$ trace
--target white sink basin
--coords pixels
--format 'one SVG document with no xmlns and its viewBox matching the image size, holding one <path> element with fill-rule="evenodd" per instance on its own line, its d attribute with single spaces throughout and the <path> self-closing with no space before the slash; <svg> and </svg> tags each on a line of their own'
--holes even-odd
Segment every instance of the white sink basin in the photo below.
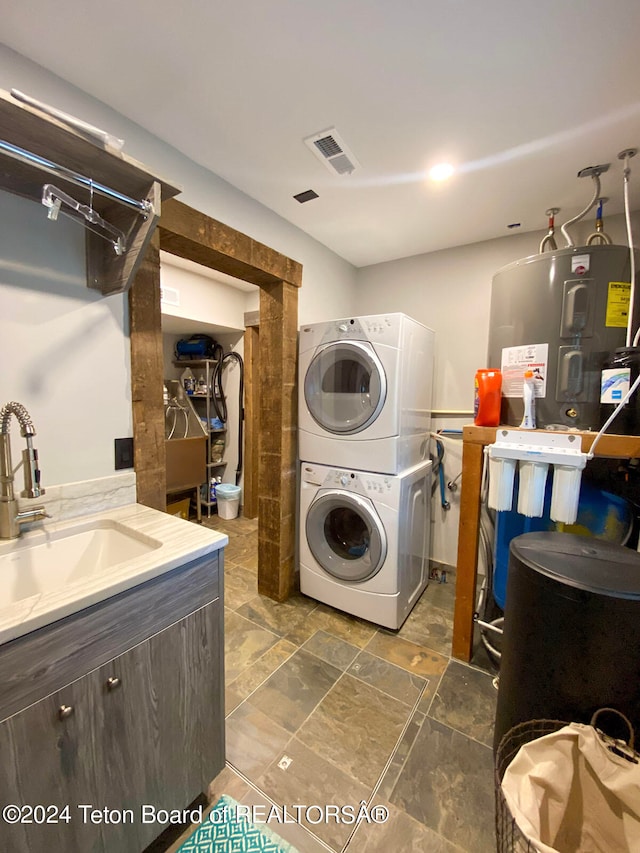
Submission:
<svg viewBox="0 0 640 853">
<path fill-rule="evenodd" d="M 16 540 L 0 540 L 0 645 L 105 600 L 225 546 L 228 542 L 227 536 L 139 504 L 129 504 L 92 515 L 60 522 L 53 520 L 36 529 L 25 532 Z"/>
<path fill-rule="evenodd" d="M 161 547 L 161 542 L 112 520 L 103 519 L 78 525 L 70 529 L 51 533 L 43 532 L 31 539 L 20 540 L 15 544 L 0 546 L 0 600 L 5 606 L 35 595 L 59 591 L 79 581 L 91 579 L 123 563 L 134 559 Z"/>
</svg>

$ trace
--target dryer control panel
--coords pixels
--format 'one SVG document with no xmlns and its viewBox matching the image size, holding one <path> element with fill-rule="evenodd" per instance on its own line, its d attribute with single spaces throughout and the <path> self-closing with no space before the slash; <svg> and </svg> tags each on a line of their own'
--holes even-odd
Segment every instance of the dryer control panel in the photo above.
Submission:
<svg viewBox="0 0 640 853">
<path fill-rule="evenodd" d="M 356 317 L 347 317 L 315 324 L 303 325 L 300 330 L 300 351 L 335 341 L 350 340 L 365 341 L 384 344 L 388 346 L 399 347 L 402 341 L 403 329 L 403 324 L 410 323 L 416 326 L 416 322 L 399 313 L 384 315 L 371 315 Z"/>
<path fill-rule="evenodd" d="M 390 317 L 379 316 L 381 317 L 362 318 L 362 322 L 366 329 L 369 335 L 384 336 L 384 333 L 393 328 L 394 324 L 393 319 Z"/>
</svg>

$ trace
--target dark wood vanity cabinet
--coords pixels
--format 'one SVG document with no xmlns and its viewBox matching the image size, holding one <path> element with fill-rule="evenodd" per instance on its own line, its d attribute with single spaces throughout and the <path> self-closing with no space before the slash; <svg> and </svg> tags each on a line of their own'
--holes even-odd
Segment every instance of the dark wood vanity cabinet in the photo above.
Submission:
<svg viewBox="0 0 640 853">
<path fill-rule="evenodd" d="M 0 816 L 0 851 L 42 851 L 138 853 L 164 830 L 166 825 L 142 820 L 142 805 L 168 810 L 185 809 L 208 785 L 224 765 L 224 706 L 222 572 L 222 551 L 216 553 L 0 647 L 0 809 L 15 804 L 32 823 L 9 823 Z M 69 683 L 69 658 L 86 673 Z M 46 688 L 55 680 L 56 671 L 62 671 L 63 687 L 51 691 Z M 28 807 L 39 805 L 50 809 L 31 813 Z M 102 814 L 92 816 L 91 811 L 88 805 Z M 61 660 L 65 643 L 68 654 Z"/>
<path fill-rule="evenodd" d="M 67 804 L 78 803 L 94 788 L 96 770 L 93 746 L 93 725 L 91 709 L 96 685 L 94 677 L 89 675 L 38 702 L 0 724 L 0 805 L 4 812 L 9 805 L 23 809 L 18 823 L 9 823 L 10 815 L 0 816 L 0 849 L 5 853 L 12 851 L 61 850 L 101 850 L 100 826 L 78 821 L 71 806 L 68 822 L 58 820 Z M 45 806 L 45 814 L 34 814 L 36 820 L 57 821 L 38 824 L 28 807 Z M 71 707 L 75 712 L 63 722 L 58 716 L 61 707 Z"/>
</svg>

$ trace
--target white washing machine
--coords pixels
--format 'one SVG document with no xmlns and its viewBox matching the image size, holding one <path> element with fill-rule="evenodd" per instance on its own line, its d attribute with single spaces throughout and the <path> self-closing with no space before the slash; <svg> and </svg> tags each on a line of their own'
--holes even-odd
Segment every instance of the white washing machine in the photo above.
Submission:
<svg viewBox="0 0 640 853">
<path fill-rule="evenodd" d="M 434 334 L 432 330 L 400 313 L 343 319 L 304 326 L 300 329 L 299 350 L 299 456 L 301 460 L 378 472 L 395 474 L 429 458 L 429 433 L 431 421 Z"/>
<path fill-rule="evenodd" d="M 301 592 L 338 609 L 385 627 L 399 629 L 428 583 L 428 566 L 430 533 L 431 461 L 419 464 L 400 475 L 387 475 L 303 462 L 301 468 L 299 556 Z"/>
</svg>

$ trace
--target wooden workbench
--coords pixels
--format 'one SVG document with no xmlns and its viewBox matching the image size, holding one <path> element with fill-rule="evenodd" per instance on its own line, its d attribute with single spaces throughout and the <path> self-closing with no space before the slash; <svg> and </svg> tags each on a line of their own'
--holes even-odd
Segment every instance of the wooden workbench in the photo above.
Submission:
<svg viewBox="0 0 640 853">
<path fill-rule="evenodd" d="M 456 591 L 452 651 L 452 656 L 466 662 L 471 659 L 473 640 L 473 616 L 476 605 L 476 588 L 481 502 L 481 485 L 484 447 L 495 442 L 498 429 L 516 429 L 516 427 L 478 427 L 471 425 L 463 428 L 462 476 L 458 541 Z M 640 458 L 640 436 L 626 436 L 605 434 L 597 444 L 595 456 L 615 458 Z M 581 432 L 582 452 L 589 452 L 596 432 Z"/>
</svg>

